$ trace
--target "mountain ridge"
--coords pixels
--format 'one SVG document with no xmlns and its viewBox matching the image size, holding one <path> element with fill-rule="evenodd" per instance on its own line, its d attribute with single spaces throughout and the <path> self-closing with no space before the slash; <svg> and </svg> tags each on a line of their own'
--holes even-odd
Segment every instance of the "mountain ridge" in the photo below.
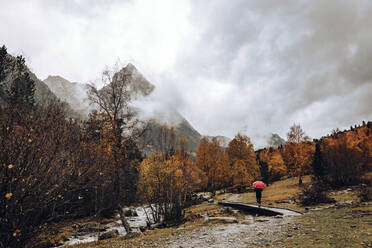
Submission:
<svg viewBox="0 0 372 248">
<path fill-rule="evenodd" d="M 73 83 L 58 75 L 53 76 L 48 76 L 44 81 L 49 87 L 59 98 L 63 99 L 71 105 L 75 111 L 86 118 L 88 117 L 88 114 L 91 109 L 83 106 L 81 96 L 85 96 L 87 99 L 86 88 L 83 84 L 77 83 Z M 176 123 L 170 123 L 170 126 L 174 126 L 178 140 L 185 136 L 188 140 L 188 151 L 192 153 L 196 152 L 200 143 L 201 135 L 178 111 L 172 108 L 168 107 L 170 109 L 160 109 L 159 112 L 166 112 L 171 114 L 174 119 L 177 119 Z M 155 90 L 155 86 L 148 81 L 137 69 L 133 64 L 129 64 L 117 72 L 128 75 L 130 78 L 129 90 L 132 98 L 134 100 L 147 97 Z M 169 122 L 164 116 L 155 114 L 156 116 L 149 117 L 144 121 L 148 122 L 148 134 L 146 138 L 140 139 L 140 145 L 143 149 L 144 153 L 148 155 L 155 150 L 159 150 L 159 142 L 156 141 L 158 135 L 161 131 L 161 126 Z M 76 91 L 83 89 L 85 89 L 85 94 L 76 94 Z"/>
</svg>

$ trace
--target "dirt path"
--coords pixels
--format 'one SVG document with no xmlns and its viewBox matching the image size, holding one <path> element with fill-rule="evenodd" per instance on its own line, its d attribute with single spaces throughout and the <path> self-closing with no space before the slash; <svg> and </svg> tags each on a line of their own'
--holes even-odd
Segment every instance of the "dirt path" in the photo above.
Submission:
<svg viewBox="0 0 372 248">
<path fill-rule="evenodd" d="M 173 248 L 212 247 L 216 248 L 249 247 L 260 247 L 269 246 L 275 242 L 283 238 L 283 232 L 287 226 L 287 225 L 291 223 L 293 217 L 289 216 L 285 216 L 283 217 L 252 217 L 246 221 L 246 225 L 244 222 L 233 224 L 219 224 L 198 226 L 191 229 L 189 228 L 178 228 L 178 230 L 170 235 L 160 237 L 158 240 L 148 240 L 140 243 L 141 247 L 166 247 Z M 281 247 L 280 244 L 276 243 L 276 247 Z"/>
</svg>

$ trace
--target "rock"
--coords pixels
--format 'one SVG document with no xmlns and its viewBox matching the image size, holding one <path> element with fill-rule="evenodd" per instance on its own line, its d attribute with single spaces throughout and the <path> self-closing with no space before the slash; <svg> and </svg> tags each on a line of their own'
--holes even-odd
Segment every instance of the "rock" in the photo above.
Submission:
<svg viewBox="0 0 372 248">
<path fill-rule="evenodd" d="M 239 212 L 239 210 L 235 209 L 232 210 L 233 214 L 233 215 L 237 215 Z"/>
<path fill-rule="evenodd" d="M 212 198 L 208 200 L 208 203 L 213 203 L 214 201 L 214 199 Z"/>
<path fill-rule="evenodd" d="M 200 192 L 196 194 L 198 199 L 200 199 L 202 201 L 208 201 L 213 198 L 213 196 L 212 192 Z"/>
<path fill-rule="evenodd" d="M 262 231 L 258 231 L 257 234 L 258 235 L 263 235 L 263 232 Z"/>
<path fill-rule="evenodd" d="M 236 218 L 232 217 L 210 217 L 206 218 L 205 222 L 210 222 L 214 223 L 227 224 L 238 223 L 238 220 Z"/>
<path fill-rule="evenodd" d="M 137 211 L 133 208 L 123 208 L 123 212 L 125 217 L 137 217 L 138 215 Z"/>
<path fill-rule="evenodd" d="M 99 236 L 99 240 L 103 240 L 113 238 L 118 236 L 119 234 L 118 230 L 111 230 L 113 231 L 106 232 L 102 234 Z"/>
</svg>

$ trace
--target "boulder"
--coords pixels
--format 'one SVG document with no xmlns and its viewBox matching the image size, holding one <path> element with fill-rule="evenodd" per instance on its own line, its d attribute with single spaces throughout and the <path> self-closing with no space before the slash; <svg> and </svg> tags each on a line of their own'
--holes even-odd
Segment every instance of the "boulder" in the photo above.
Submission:
<svg viewBox="0 0 372 248">
<path fill-rule="evenodd" d="M 138 215 L 138 214 L 135 208 L 123 208 L 123 212 L 125 217 L 137 217 Z"/>
<path fill-rule="evenodd" d="M 106 232 L 102 234 L 99 236 L 99 240 L 103 240 L 113 238 L 119 236 L 119 234 L 118 230 L 113 230 Z"/>
<path fill-rule="evenodd" d="M 213 198 L 213 193 L 211 192 L 198 192 L 200 193 L 196 193 L 198 199 L 202 201 L 208 201 Z"/>
</svg>

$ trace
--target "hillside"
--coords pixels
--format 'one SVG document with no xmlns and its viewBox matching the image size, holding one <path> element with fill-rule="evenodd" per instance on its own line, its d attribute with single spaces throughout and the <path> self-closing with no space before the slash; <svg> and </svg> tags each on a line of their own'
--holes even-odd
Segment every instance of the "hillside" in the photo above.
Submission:
<svg viewBox="0 0 372 248">
<path fill-rule="evenodd" d="M 30 79 L 34 81 L 35 85 L 35 91 L 34 96 L 36 105 L 45 106 L 56 102 L 61 100 L 58 96 L 56 96 L 50 88 L 42 81 L 26 66 L 26 72 L 28 72 L 30 76 Z M 8 70 L 5 70 L 5 79 L 1 82 L 1 86 L 5 89 L 9 89 L 11 83 L 14 79 L 14 75 L 17 75 L 17 70 L 13 70 L 9 68 Z M 71 107 L 71 106 L 62 99 L 62 103 L 62 105 L 67 115 L 73 118 L 79 118 L 79 116 Z M 4 67 L 5 69 L 8 65 L 10 67 L 15 62 L 16 58 L 8 53 L 7 58 Z"/>
<path fill-rule="evenodd" d="M 222 147 L 227 147 L 229 143 L 231 140 L 231 139 L 225 136 L 219 136 L 221 135 L 216 136 L 212 136 L 211 136 L 206 135 L 202 137 L 206 137 L 210 142 L 213 138 L 216 138 L 218 142 L 219 142 Z"/>
</svg>

